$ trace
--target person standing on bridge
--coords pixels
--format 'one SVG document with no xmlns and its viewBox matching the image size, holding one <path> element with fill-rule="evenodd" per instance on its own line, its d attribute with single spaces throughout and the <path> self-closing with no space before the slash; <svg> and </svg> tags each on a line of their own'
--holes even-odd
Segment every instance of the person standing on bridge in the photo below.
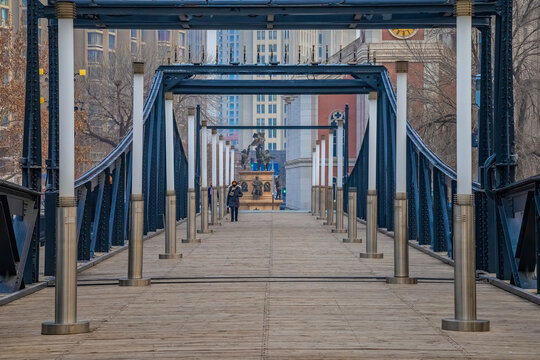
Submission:
<svg viewBox="0 0 540 360">
<path fill-rule="evenodd" d="M 227 206 L 229 206 L 230 210 L 231 222 L 238 221 L 238 216 L 239 202 L 240 202 L 239 198 L 243 196 L 243 191 L 242 193 L 241 187 L 238 186 L 236 181 L 233 181 L 231 186 L 228 188 L 227 197 Z"/>
</svg>

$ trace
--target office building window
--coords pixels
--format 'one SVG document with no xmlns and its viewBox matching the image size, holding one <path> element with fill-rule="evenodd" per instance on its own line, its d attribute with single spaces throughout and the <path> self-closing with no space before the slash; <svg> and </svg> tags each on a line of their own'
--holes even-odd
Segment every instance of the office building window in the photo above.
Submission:
<svg viewBox="0 0 540 360">
<path fill-rule="evenodd" d="M 260 114 L 261 112 L 261 106 L 259 103 L 257 106 L 257 114 Z"/>
<path fill-rule="evenodd" d="M 132 39 L 136 39 L 137 37 L 137 30 L 131 30 L 131 37 Z"/>
<path fill-rule="evenodd" d="M 261 39 L 264 40 L 265 40 L 265 37 L 266 31 L 261 31 Z"/>
<path fill-rule="evenodd" d="M 170 40 L 170 31 L 168 30 L 158 30 L 158 41 L 163 42 L 169 42 Z"/>
<path fill-rule="evenodd" d="M 185 44 L 185 33 L 181 32 L 179 34 L 179 42 L 180 46 L 184 46 Z"/>
<path fill-rule="evenodd" d="M 263 103 L 261 106 L 261 113 L 264 114 L 265 112 L 265 106 Z"/>
<path fill-rule="evenodd" d="M 113 49 L 115 48 L 115 44 L 116 36 L 114 35 L 109 34 L 109 42 L 108 46 L 109 44 L 109 49 Z"/>
<path fill-rule="evenodd" d="M 88 62 L 101 62 L 103 59 L 103 52 L 100 50 L 88 50 Z"/>
<path fill-rule="evenodd" d="M 88 45 L 91 46 L 102 46 L 103 44 L 103 37 L 102 33 L 94 32 L 89 32 L 88 35 Z"/>
</svg>

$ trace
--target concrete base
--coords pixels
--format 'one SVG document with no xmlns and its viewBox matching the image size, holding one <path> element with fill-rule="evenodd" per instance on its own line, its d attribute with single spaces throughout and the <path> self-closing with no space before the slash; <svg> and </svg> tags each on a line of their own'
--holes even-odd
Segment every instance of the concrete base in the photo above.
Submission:
<svg viewBox="0 0 540 360">
<path fill-rule="evenodd" d="M 331 233 L 347 233 L 347 230 L 345 229 L 339 229 L 341 230 L 335 229 L 330 230 L 333 232 Z"/>
<path fill-rule="evenodd" d="M 120 279 L 119 280 L 119 286 L 134 286 L 138 287 L 143 286 L 148 286 L 152 283 L 150 278 L 144 278 L 132 279 L 126 278 L 122 278 Z"/>
<path fill-rule="evenodd" d="M 444 318 L 446 319 L 442 319 L 442 329 L 445 330 L 452 331 L 475 332 L 486 332 L 490 330 L 490 322 L 487 320 L 460 320 L 448 318 Z"/>
<path fill-rule="evenodd" d="M 417 284 L 417 278 L 409 277 L 387 277 L 386 279 L 386 283 L 389 284 Z"/>
<path fill-rule="evenodd" d="M 180 259 L 182 258 L 182 254 L 180 253 L 172 253 L 170 254 L 159 254 L 159 259 Z"/>
<path fill-rule="evenodd" d="M 360 258 L 371 259 L 379 259 L 383 258 L 383 253 L 360 253 Z"/>
<path fill-rule="evenodd" d="M 198 231 L 197 229 L 197 233 L 202 234 L 206 234 L 215 232 L 213 230 L 209 229 L 205 231 L 203 231 L 199 229 Z"/>
<path fill-rule="evenodd" d="M 46 322 L 42 323 L 42 328 L 41 335 L 65 335 L 87 333 L 90 331 L 90 325 L 88 321 L 78 321 L 77 323 L 69 324 L 59 324 L 51 322 Z"/>
<path fill-rule="evenodd" d="M 188 239 L 182 239 L 181 242 L 184 243 L 201 243 L 201 239 L 194 239 L 191 241 Z"/>
<path fill-rule="evenodd" d="M 343 238 L 343 243 L 362 243 L 363 240 L 361 238 L 353 239 L 352 240 L 348 238 Z"/>
</svg>

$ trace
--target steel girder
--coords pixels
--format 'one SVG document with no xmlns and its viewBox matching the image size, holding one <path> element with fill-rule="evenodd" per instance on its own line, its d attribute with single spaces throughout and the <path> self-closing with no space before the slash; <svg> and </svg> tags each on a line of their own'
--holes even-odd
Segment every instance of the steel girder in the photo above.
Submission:
<svg viewBox="0 0 540 360">
<path fill-rule="evenodd" d="M 142 0 L 76 0 L 77 12 L 75 27 L 84 28 L 97 28 L 186 29 L 345 29 L 373 29 L 405 27 L 414 24 L 418 27 L 455 27 L 454 12 L 455 0 L 332 0 L 328 1 L 280 0 L 172 0 L 168 1 Z M 473 25 L 478 26 L 486 25 L 487 18 L 497 13 L 498 0 L 473 0 L 474 8 Z M 54 0 L 50 5 L 42 7 L 42 17 L 54 18 Z"/>
</svg>

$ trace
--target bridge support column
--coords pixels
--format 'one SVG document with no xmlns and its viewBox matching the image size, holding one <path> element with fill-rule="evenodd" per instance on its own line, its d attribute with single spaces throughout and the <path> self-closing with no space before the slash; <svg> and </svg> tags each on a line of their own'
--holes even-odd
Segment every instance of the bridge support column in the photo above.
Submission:
<svg viewBox="0 0 540 360">
<path fill-rule="evenodd" d="M 188 110 L 188 197 L 187 228 L 187 237 L 181 241 L 184 243 L 196 243 L 201 241 L 196 238 L 196 205 L 195 182 L 195 108 L 191 107 Z"/>
<path fill-rule="evenodd" d="M 397 102 L 396 125 L 396 191 L 394 199 L 394 276 L 386 278 L 386 282 L 390 284 L 416 284 L 418 279 L 409 277 L 408 227 L 408 213 L 406 168 L 407 140 L 406 128 L 407 108 L 407 82 L 408 62 L 404 61 L 400 61 L 396 63 L 397 80 Z"/>
<path fill-rule="evenodd" d="M 319 199 L 319 213 L 318 220 L 322 220 L 326 219 L 326 215 L 325 211 L 326 205 L 326 182 L 325 173 L 326 151 L 326 144 L 325 135 L 322 135 L 320 145 L 320 156 L 321 154 L 320 163 L 320 176 Z"/>
<path fill-rule="evenodd" d="M 314 213 L 311 215 L 317 216 L 319 215 L 320 203 L 320 148 L 320 141 L 316 139 L 315 156 L 315 172 L 314 170 L 315 178 L 315 194 Z"/>
<path fill-rule="evenodd" d="M 212 209 L 211 210 L 211 225 L 221 225 L 218 219 L 218 194 L 219 190 L 218 186 L 217 165 L 217 151 L 218 137 L 216 129 L 212 129 L 212 175 L 211 192 L 211 196 L 210 200 Z"/>
<path fill-rule="evenodd" d="M 208 178 L 207 169 L 207 122 L 202 120 L 201 125 L 202 125 L 201 132 L 201 193 L 200 197 L 201 205 L 201 229 L 197 232 L 202 233 L 210 233 L 213 231 L 208 228 L 209 223 L 208 220 L 209 211 L 208 206 L 208 185 L 207 176 Z"/>
<path fill-rule="evenodd" d="M 334 210 L 333 181 L 333 160 L 334 156 L 333 151 L 333 139 L 334 135 L 333 133 L 333 129 L 329 129 L 328 146 L 328 178 L 326 198 L 326 206 L 327 212 L 326 217 L 327 221 L 326 221 L 325 225 L 334 225 L 334 213 L 333 208 Z"/>
<path fill-rule="evenodd" d="M 367 206 L 366 243 L 366 252 L 360 254 L 360 258 L 382 258 L 383 254 L 377 252 L 377 195 L 376 186 L 377 136 L 377 92 L 370 92 L 368 97 L 369 101 L 369 143 L 368 176 Z"/>
<path fill-rule="evenodd" d="M 348 238 L 344 238 L 342 242 L 351 243 L 361 243 L 362 239 L 357 237 L 357 189 L 354 187 L 350 187 L 348 190 Z"/>
<path fill-rule="evenodd" d="M 442 329 L 447 330 L 476 332 L 489 331 L 490 321 L 477 319 L 476 308 L 476 270 L 474 210 L 474 196 L 472 192 L 471 116 L 471 64 L 472 0 L 458 0 L 456 4 L 456 54 L 457 64 L 456 91 L 457 95 L 456 108 L 457 170 L 457 193 L 454 198 L 453 209 L 454 257 L 455 261 L 454 274 L 455 318 L 442 319 Z"/>
<path fill-rule="evenodd" d="M 143 262 L 143 246 L 144 204 L 142 189 L 143 157 L 143 149 L 144 145 L 143 134 L 144 134 L 143 121 L 144 87 L 144 63 L 140 62 L 133 62 L 134 77 L 133 82 L 133 116 L 132 177 L 131 214 L 131 225 L 129 243 L 128 268 L 128 277 L 119 280 L 119 286 L 145 286 L 150 285 L 150 278 L 142 278 Z"/>
<path fill-rule="evenodd" d="M 177 259 L 182 258 L 182 254 L 176 252 L 176 194 L 174 188 L 174 155 L 173 132 L 173 93 L 168 91 L 165 95 L 165 125 L 166 131 L 165 135 L 166 141 L 166 181 L 167 189 L 166 196 L 165 219 L 165 253 L 159 254 L 159 259 Z"/>
<path fill-rule="evenodd" d="M 343 121 L 344 120 L 340 119 L 336 122 L 338 126 L 336 136 L 337 136 L 336 143 L 337 170 L 336 181 L 336 228 L 331 231 L 337 233 L 342 233 L 346 232 L 343 226 L 343 130 Z"/>
<path fill-rule="evenodd" d="M 222 135 L 219 135 L 218 150 L 218 160 L 219 164 L 218 175 L 218 181 L 219 187 L 218 185 L 219 199 L 219 208 L 217 213 L 218 215 L 218 221 L 221 221 L 224 217 L 226 213 L 224 207 L 224 202 L 225 204 L 224 197 L 224 140 Z"/>
<path fill-rule="evenodd" d="M 74 334 L 89 332 L 89 321 L 77 321 L 77 233 L 76 229 L 77 209 L 74 186 L 74 115 L 73 111 L 74 101 L 74 83 L 73 79 L 74 65 L 73 21 L 75 14 L 75 3 L 62 1 L 56 4 L 56 13 L 58 20 L 59 76 L 59 160 L 60 164 L 59 179 L 59 205 L 56 218 L 56 272 L 55 295 L 55 321 L 42 323 L 42 334 L 47 335 Z"/>
</svg>

